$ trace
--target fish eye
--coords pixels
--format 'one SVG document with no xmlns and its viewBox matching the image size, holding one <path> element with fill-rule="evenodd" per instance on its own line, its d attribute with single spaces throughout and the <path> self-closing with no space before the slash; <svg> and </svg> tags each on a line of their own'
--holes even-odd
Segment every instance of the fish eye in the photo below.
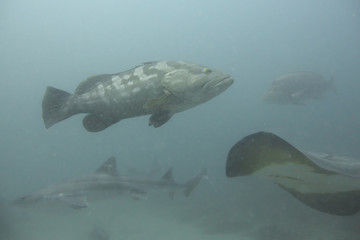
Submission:
<svg viewBox="0 0 360 240">
<path fill-rule="evenodd" d="M 212 70 L 208 68 L 204 68 L 203 71 L 204 73 L 208 74 L 212 72 Z"/>
</svg>

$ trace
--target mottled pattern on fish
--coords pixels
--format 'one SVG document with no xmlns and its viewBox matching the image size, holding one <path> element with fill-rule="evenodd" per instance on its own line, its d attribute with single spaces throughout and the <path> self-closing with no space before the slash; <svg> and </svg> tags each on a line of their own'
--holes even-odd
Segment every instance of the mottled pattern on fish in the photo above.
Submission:
<svg viewBox="0 0 360 240">
<path fill-rule="evenodd" d="M 174 113 L 180 112 L 205 102 L 219 94 L 229 87 L 234 82 L 229 75 L 198 65 L 184 62 L 166 61 L 161 61 L 157 62 L 149 62 L 129 70 L 115 74 L 103 74 L 90 77 L 84 81 L 78 86 L 73 95 L 61 90 L 50 87 L 49 86 L 43 100 L 43 117 L 46 128 L 77 113 L 90 113 L 84 119 L 83 124 L 86 129 L 90 131 L 100 131 L 122 119 L 134 117 L 143 115 L 152 114 L 149 124 L 158 127 L 168 121 Z"/>
</svg>

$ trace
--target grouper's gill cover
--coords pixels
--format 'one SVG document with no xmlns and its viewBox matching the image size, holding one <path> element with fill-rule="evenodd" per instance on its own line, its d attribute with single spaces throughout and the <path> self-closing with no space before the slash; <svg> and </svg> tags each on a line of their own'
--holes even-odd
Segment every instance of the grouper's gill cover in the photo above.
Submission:
<svg viewBox="0 0 360 240">
<path fill-rule="evenodd" d="M 251 175 L 264 177 L 277 185 L 311 208 L 331 214 L 344 216 L 357 214 L 360 210 L 360 161 L 351 158 L 339 157 L 335 155 L 309 153 L 300 151 L 284 140 L 274 134 L 265 132 L 259 132 L 245 137 L 234 145 L 231 149 L 228 154 L 226 166 L 226 175 L 229 177 L 244 176 Z"/>
<path fill-rule="evenodd" d="M 83 119 L 83 125 L 88 131 L 93 132 L 101 131 L 115 123 L 123 119 L 146 115 L 151 115 L 149 121 L 149 126 L 159 127 L 168 121 L 175 113 L 183 111 L 205 102 L 216 96 L 225 90 L 233 83 L 233 79 L 228 75 L 210 68 L 195 64 L 177 61 L 157 61 L 146 63 L 142 65 L 120 73 L 114 74 L 103 74 L 90 77 L 78 85 L 74 95 L 52 87 L 48 87 L 45 93 L 42 104 L 43 116 L 45 127 L 48 128 L 57 123 L 73 115 L 80 113 L 85 113 L 89 114 Z"/>
</svg>

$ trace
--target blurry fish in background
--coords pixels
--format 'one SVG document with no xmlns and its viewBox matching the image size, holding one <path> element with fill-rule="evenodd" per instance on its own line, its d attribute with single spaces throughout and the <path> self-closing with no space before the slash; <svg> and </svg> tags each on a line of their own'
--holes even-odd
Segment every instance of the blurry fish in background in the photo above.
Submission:
<svg viewBox="0 0 360 240">
<path fill-rule="evenodd" d="M 228 154 L 226 166 L 226 173 L 227 177 L 245 176 L 250 175 L 262 176 L 276 184 L 305 204 L 313 209 L 335 215 L 347 216 L 357 214 L 360 210 L 360 160 L 333 155 L 301 152 L 289 143 L 274 134 L 265 132 L 258 132 L 244 138 L 235 144 L 231 149 Z"/>
<path fill-rule="evenodd" d="M 110 238 L 110 236 L 105 229 L 96 224 L 94 224 L 92 229 L 89 234 L 89 240 L 109 240 Z"/>
<path fill-rule="evenodd" d="M 200 65 L 177 61 L 157 61 L 153 62 L 147 62 L 142 65 L 120 73 L 114 74 L 103 74 L 90 77 L 81 83 L 76 89 L 74 94 L 69 93 L 52 87 L 48 87 L 43 98 L 42 107 L 42 116 L 46 129 L 61 121 L 79 113 L 87 113 L 83 120 L 83 125 L 85 129 L 91 132 L 99 132 L 123 119 L 146 115 L 151 115 L 149 121 L 149 126 L 159 127 L 166 123 L 175 113 L 181 112 L 205 102 L 211 99 L 227 89 L 233 83 L 233 79 L 228 75 Z"/>
<path fill-rule="evenodd" d="M 329 80 L 317 73 L 313 72 L 300 71 L 286 74 L 274 80 L 270 88 L 264 96 L 263 100 L 268 102 L 280 104 L 303 104 L 303 101 L 310 99 L 320 99 L 324 92 L 330 89 L 334 89 L 333 82 L 333 77 Z"/>
</svg>

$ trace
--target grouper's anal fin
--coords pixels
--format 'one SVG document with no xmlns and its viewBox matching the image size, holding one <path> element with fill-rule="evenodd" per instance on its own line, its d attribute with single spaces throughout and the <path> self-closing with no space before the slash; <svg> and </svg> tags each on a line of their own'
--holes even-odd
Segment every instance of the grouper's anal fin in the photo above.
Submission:
<svg viewBox="0 0 360 240">
<path fill-rule="evenodd" d="M 152 126 L 156 128 L 161 126 L 167 122 L 168 121 L 169 121 L 172 116 L 172 114 L 168 111 L 164 111 L 160 110 L 152 114 L 149 119 L 149 126 Z"/>
<path fill-rule="evenodd" d="M 83 120 L 83 125 L 86 130 L 90 132 L 97 132 L 101 131 L 114 124 L 120 121 L 121 120 L 120 118 L 105 114 L 90 114 L 86 116 L 85 116 Z"/>
</svg>

